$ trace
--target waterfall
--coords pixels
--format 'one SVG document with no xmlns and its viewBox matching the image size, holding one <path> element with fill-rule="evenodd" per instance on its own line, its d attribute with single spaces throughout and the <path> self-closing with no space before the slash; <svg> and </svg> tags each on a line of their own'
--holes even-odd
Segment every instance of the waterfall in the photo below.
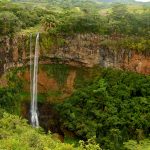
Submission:
<svg viewBox="0 0 150 150">
<path fill-rule="evenodd" d="M 32 56 L 32 33 L 30 36 L 30 94 L 31 102 L 32 102 L 32 96 L 33 98 L 32 93 L 33 79 L 32 80 L 33 75 L 32 70 L 33 65 Z M 32 103 L 31 103 L 31 104 L 32 104 Z"/>
<path fill-rule="evenodd" d="M 31 59 L 32 55 L 32 36 L 30 36 L 30 80 L 31 78 L 30 83 L 31 99 L 31 109 L 30 107 L 31 111 L 30 109 L 31 113 L 31 123 L 33 127 L 38 127 L 39 125 L 38 114 L 37 99 L 37 88 L 38 72 L 38 57 L 39 53 L 38 55 L 39 51 L 39 32 L 36 37 L 35 51 L 34 58 L 33 73 L 32 72 L 32 57 Z"/>
</svg>

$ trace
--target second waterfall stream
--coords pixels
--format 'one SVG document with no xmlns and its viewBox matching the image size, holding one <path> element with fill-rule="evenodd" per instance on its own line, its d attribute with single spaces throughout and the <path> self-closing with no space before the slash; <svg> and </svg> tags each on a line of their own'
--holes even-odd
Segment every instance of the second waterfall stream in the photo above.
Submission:
<svg viewBox="0 0 150 150">
<path fill-rule="evenodd" d="M 38 74 L 38 66 L 39 50 L 39 33 L 37 33 L 35 47 L 34 58 L 34 62 L 32 59 L 32 36 L 30 36 L 30 88 L 31 94 L 30 92 L 31 96 L 31 105 L 30 109 L 31 117 L 31 123 L 33 127 L 39 127 L 38 111 L 37 98 L 37 90 Z"/>
</svg>

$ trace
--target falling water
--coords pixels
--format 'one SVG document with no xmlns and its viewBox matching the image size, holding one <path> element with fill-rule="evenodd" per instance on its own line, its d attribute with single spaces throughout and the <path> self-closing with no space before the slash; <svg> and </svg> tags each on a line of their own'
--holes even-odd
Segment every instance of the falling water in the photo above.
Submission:
<svg viewBox="0 0 150 150">
<path fill-rule="evenodd" d="M 32 96 L 32 86 L 33 86 L 33 73 L 32 73 L 32 69 L 33 69 L 32 67 L 33 67 L 33 61 L 32 61 L 32 34 L 30 35 L 30 96 L 31 96 L 30 98 L 31 98 L 31 102 L 32 102 L 32 98 L 33 96 Z M 32 103 L 31 103 L 32 104 Z"/>
<path fill-rule="evenodd" d="M 38 61 L 39 45 L 39 34 L 38 32 L 36 39 L 35 51 L 34 58 L 33 74 L 32 76 L 32 57 L 31 59 L 32 55 L 32 36 L 30 36 L 30 75 L 31 81 L 30 90 L 32 91 L 31 94 L 31 123 L 33 127 L 38 127 L 39 125 L 38 115 L 37 100 L 37 88 L 38 72 Z M 33 79 L 32 77 L 33 75 Z"/>
</svg>

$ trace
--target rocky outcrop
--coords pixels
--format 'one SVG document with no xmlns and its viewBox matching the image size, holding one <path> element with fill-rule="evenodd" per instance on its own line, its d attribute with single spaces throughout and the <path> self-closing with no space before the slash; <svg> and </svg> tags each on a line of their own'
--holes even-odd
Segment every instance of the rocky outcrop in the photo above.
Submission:
<svg viewBox="0 0 150 150">
<path fill-rule="evenodd" d="M 150 74 L 150 56 L 145 54 L 135 52 L 134 50 L 120 49 L 121 50 L 111 49 L 100 44 L 107 38 L 105 37 L 93 34 L 79 34 L 74 36 L 66 37 L 53 37 L 53 41 L 63 39 L 60 44 L 53 42 L 53 44 L 48 44 L 51 39 L 49 35 L 43 36 L 48 41 L 40 40 L 40 47 L 41 45 L 40 54 L 40 64 L 59 63 L 63 63 L 68 64 L 74 66 L 79 66 L 92 67 L 98 65 L 104 67 L 112 67 L 122 69 L 129 70 L 144 74 Z M 0 42 L 0 72 L 1 74 L 10 68 L 15 67 L 19 67 L 24 65 L 28 65 L 29 57 L 29 36 L 17 36 L 12 38 L 3 37 Z M 31 48 L 34 49 L 34 40 Z M 41 40 L 43 37 L 41 34 Z"/>
</svg>

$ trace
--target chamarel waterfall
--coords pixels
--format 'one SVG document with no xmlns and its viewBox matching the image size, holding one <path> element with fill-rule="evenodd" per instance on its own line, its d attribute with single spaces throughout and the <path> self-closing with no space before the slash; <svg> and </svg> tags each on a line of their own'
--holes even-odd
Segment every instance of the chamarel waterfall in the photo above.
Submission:
<svg viewBox="0 0 150 150">
<path fill-rule="evenodd" d="M 31 115 L 31 123 L 33 127 L 39 127 L 38 113 L 37 98 L 37 89 L 38 73 L 38 65 L 39 49 L 39 33 L 37 33 L 35 47 L 34 58 L 34 62 L 32 59 L 32 35 L 30 35 L 30 83 L 31 99 L 31 105 L 30 109 Z"/>
</svg>

